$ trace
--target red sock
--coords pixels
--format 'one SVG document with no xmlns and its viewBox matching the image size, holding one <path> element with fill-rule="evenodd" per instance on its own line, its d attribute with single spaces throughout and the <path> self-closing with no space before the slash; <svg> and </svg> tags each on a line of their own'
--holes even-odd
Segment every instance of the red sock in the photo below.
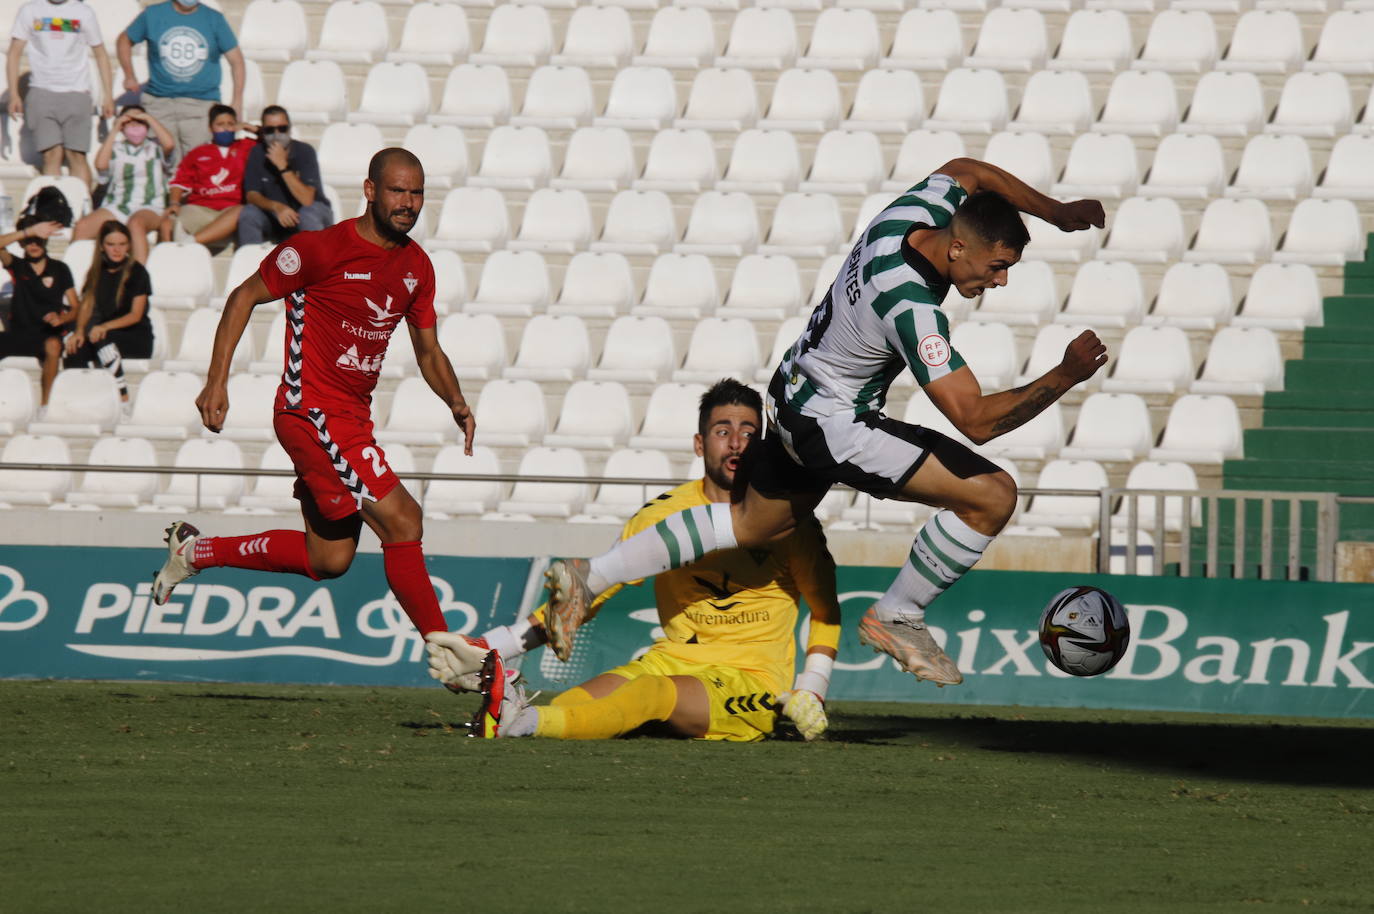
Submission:
<svg viewBox="0 0 1374 914">
<path fill-rule="evenodd" d="M 273 530 L 247 536 L 231 537 L 201 537 L 196 541 L 191 563 L 197 570 L 214 567 L 228 567 L 303 575 L 318 580 L 310 566 L 304 532 L 291 530 Z"/>
<path fill-rule="evenodd" d="M 416 541 L 382 544 L 386 577 L 392 591 L 403 609 L 422 636 L 434 631 L 448 631 L 447 627 L 426 568 L 421 543 Z"/>
</svg>

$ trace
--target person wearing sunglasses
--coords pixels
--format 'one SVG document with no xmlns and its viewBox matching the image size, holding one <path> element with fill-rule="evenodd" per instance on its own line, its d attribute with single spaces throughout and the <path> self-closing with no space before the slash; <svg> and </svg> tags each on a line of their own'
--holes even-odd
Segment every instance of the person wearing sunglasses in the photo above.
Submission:
<svg viewBox="0 0 1374 914">
<path fill-rule="evenodd" d="M 290 119 L 286 109 L 272 104 L 263 110 L 257 145 L 249 154 L 244 174 L 244 206 L 239 216 L 237 238 L 239 246 L 270 241 L 278 243 L 300 231 L 316 231 L 334 225 L 334 214 L 325 196 L 315 149 L 307 143 L 292 138 Z"/>
</svg>

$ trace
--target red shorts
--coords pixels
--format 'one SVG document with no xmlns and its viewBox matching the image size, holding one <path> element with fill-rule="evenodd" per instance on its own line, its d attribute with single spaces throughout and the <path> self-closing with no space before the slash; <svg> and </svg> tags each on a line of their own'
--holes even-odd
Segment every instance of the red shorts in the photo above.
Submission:
<svg viewBox="0 0 1374 914">
<path fill-rule="evenodd" d="M 324 518 L 338 521 L 359 512 L 364 501 L 379 501 L 400 483 L 371 434 L 371 423 L 348 418 L 330 418 L 320 409 L 301 410 L 277 410 L 274 416 L 274 428 L 277 438 L 289 456 L 297 474 L 294 496 L 303 502 L 310 498 Z"/>
</svg>

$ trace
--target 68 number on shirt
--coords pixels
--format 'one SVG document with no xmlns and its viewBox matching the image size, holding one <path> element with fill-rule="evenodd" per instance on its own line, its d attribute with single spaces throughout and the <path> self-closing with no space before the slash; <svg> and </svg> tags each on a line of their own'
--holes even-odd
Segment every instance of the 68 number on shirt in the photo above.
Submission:
<svg viewBox="0 0 1374 914">
<path fill-rule="evenodd" d="M 1058 668 L 1075 676 L 1094 676 L 1110 670 L 1124 655 L 1130 641 L 1130 629 L 1128 617 L 1122 604 L 1108 592 L 1093 586 L 1070 587 L 1055 595 L 1042 612 L 1039 629 L 1040 643 L 1048 659 Z"/>
</svg>

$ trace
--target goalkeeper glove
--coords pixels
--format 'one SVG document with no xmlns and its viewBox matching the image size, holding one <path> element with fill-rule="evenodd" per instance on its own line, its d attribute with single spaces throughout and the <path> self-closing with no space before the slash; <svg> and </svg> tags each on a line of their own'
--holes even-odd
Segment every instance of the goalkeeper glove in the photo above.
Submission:
<svg viewBox="0 0 1374 914">
<path fill-rule="evenodd" d="M 435 631 L 426 635 L 426 659 L 431 677 L 455 692 L 480 691 L 479 672 L 486 656 L 490 649 L 484 639 L 467 637 L 456 633 Z"/>
<path fill-rule="evenodd" d="M 805 740 L 812 741 L 823 736 L 829 726 L 823 699 L 811 690 L 795 689 L 779 694 L 776 700 L 782 714 L 794 724 Z"/>
</svg>

